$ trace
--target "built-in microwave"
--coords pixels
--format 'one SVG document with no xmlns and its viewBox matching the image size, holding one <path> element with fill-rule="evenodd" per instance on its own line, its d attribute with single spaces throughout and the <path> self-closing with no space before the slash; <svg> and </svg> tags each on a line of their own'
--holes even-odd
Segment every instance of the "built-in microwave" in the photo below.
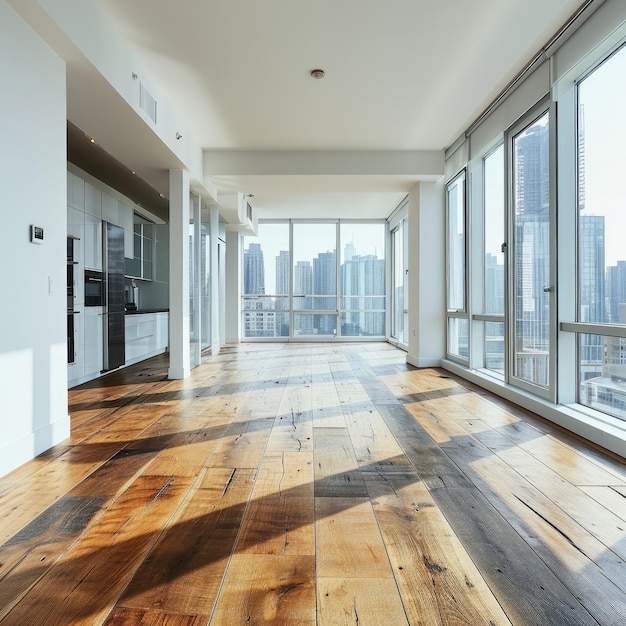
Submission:
<svg viewBox="0 0 626 626">
<path fill-rule="evenodd" d="M 104 288 L 103 273 L 102 271 L 90 270 L 86 269 L 84 273 L 84 302 L 85 306 L 104 306 Z"/>
</svg>

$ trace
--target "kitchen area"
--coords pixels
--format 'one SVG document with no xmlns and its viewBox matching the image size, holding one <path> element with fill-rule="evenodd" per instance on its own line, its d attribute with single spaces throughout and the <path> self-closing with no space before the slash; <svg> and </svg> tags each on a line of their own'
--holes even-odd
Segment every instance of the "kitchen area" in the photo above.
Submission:
<svg viewBox="0 0 626 626">
<path fill-rule="evenodd" d="M 73 164 L 68 163 L 67 198 L 67 333 L 68 387 L 74 387 L 123 366 L 129 365 L 167 351 L 169 336 L 169 226 L 159 218 Z"/>
</svg>

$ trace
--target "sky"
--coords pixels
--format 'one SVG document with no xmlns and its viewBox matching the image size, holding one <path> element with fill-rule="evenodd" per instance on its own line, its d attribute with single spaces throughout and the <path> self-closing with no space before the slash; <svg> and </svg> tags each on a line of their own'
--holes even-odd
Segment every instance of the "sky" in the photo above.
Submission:
<svg viewBox="0 0 626 626">
<path fill-rule="evenodd" d="M 626 186 L 624 182 L 626 169 L 626 48 L 622 48 L 580 83 L 579 93 L 580 103 L 584 108 L 585 140 L 585 179 L 586 199 L 584 215 L 605 215 L 605 252 L 606 266 L 615 265 L 617 260 L 626 260 Z"/>
<path fill-rule="evenodd" d="M 294 223 L 293 228 L 294 246 L 294 263 L 298 261 L 311 261 L 321 252 L 326 252 L 336 250 L 336 228 L 334 223 L 329 224 L 315 223 Z M 275 259 L 279 254 L 281 250 L 289 250 L 289 224 L 285 223 L 279 224 L 259 224 L 258 237 L 245 237 L 245 250 L 250 242 L 260 242 L 264 254 L 265 274 L 265 288 L 267 294 L 273 294 L 275 290 Z M 352 242 L 356 249 L 354 254 L 361 255 L 376 254 L 378 258 L 384 258 L 385 252 L 385 222 L 359 224 L 347 222 L 340 225 L 341 250 L 340 250 L 342 262 L 346 243 Z"/>
</svg>

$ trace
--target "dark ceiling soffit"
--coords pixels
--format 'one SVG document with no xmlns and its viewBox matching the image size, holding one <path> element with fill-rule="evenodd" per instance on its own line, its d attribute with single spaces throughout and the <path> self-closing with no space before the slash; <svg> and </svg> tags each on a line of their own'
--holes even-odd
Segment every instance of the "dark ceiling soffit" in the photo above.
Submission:
<svg viewBox="0 0 626 626">
<path fill-rule="evenodd" d="M 67 126 L 67 160 L 128 198 L 143 208 L 166 222 L 169 222 L 169 202 L 167 198 L 161 197 L 157 191 L 137 175 L 132 174 L 131 170 L 105 151 L 97 144 L 92 143 L 90 138 L 77 127 L 68 121 Z"/>
</svg>

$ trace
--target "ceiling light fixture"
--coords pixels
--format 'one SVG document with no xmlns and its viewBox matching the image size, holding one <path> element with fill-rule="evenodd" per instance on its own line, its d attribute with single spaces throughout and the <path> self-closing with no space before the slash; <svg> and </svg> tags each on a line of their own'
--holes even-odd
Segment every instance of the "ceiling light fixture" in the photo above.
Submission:
<svg viewBox="0 0 626 626">
<path fill-rule="evenodd" d="M 326 75 L 325 74 L 324 70 L 320 69 L 315 69 L 310 72 L 311 76 L 316 79 L 320 79 L 324 77 Z"/>
</svg>

